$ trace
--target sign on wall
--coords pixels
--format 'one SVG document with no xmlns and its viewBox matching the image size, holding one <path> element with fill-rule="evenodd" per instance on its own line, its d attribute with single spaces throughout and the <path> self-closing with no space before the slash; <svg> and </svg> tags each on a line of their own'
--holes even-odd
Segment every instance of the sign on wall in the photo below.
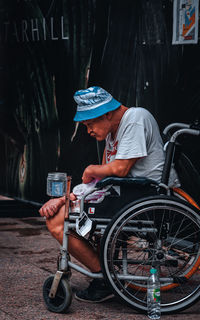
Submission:
<svg viewBox="0 0 200 320">
<path fill-rule="evenodd" d="M 194 44 L 198 42 L 198 27 L 199 5 L 199 0 L 174 0 L 173 13 L 173 35 L 172 44 L 189 44 L 193 43 Z"/>
</svg>

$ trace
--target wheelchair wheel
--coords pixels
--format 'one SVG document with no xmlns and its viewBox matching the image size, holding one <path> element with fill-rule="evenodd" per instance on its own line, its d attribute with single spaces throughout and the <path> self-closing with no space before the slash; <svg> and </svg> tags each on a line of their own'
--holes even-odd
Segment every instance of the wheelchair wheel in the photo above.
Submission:
<svg viewBox="0 0 200 320">
<path fill-rule="evenodd" d="M 150 273 L 150 269 L 152 265 L 157 267 L 159 273 L 161 286 L 161 313 L 172 313 L 186 309 L 194 303 L 200 298 L 200 274 L 199 270 L 200 260 L 200 228 L 199 211 L 195 208 L 185 202 L 172 197 L 162 196 L 157 196 L 143 199 L 128 205 L 118 213 L 107 227 L 103 236 L 101 246 L 101 255 L 102 269 L 105 277 L 115 294 L 118 296 L 130 306 L 141 312 L 147 312 L 147 307 L 146 303 L 147 297 L 147 279 Z"/>
<path fill-rule="evenodd" d="M 44 301 L 48 310 L 52 312 L 59 313 L 63 313 L 67 311 L 71 303 L 72 299 L 72 293 L 71 288 L 67 279 L 64 277 L 61 279 L 57 290 L 55 298 L 51 298 L 50 299 L 49 294 L 54 277 L 53 275 L 48 277 L 45 281 L 43 285 L 43 295 Z"/>
</svg>

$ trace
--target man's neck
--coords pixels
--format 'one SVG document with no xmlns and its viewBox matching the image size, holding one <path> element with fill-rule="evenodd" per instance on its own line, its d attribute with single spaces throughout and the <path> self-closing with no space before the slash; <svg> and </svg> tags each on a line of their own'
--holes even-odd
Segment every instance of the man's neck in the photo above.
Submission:
<svg viewBox="0 0 200 320">
<path fill-rule="evenodd" d="M 113 114 L 113 120 L 112 118 L 113 124 L 111 134 L 112 139 L 116 139 L 115 138 L 119 125 L 124 114 L 128 109 L 128 107 L 126 107 L 123 105 L 121 105 Z"/>
</svg>

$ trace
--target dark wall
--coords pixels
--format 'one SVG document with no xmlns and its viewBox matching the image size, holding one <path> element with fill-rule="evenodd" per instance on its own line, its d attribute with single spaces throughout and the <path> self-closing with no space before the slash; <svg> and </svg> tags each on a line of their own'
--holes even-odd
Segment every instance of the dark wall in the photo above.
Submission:
<svg viewBox="0 0 200 320">
<path fill-rule="evenodd" d="M 151 111 L 157 120 L 161 130 L 167 125 L 172 122 L 183 122 L 190 123 L 200 118 L 200 47 L 199 43 L 191 45 L 172 45 L 173 11 L 173 1 L 150 0 L 132 1 L 111 0 L 108 15 L 98 14 L 97 21 L 93 59 L 92 61 L 90 83 L 96 83 L 102 86 L 109 91 L 121 102 L 128 107 L 135 106 L 142 106 Z M 184 150 L 192 159 L 196 167 L 200 170 L 199 158 L 200 152 L 199 138 L 193 138 L 185 137 L 183 141 L 184 145 Z M 105 2 L 100 2 L 99 12 L 105 12 Z M 102 36 L 101 27 L 102 26 L 106 36 Z"/>
<path fill-rule="evenodd" d="M 83 169 L 90 163 L 98 163 L 96 142 L 88 136 L 85 129 L 80 125 L 73 141 L 71 139 L 75 129 L 73 118 L 75 111 L 73 95 L 76 90 L 92 85 L 100 85 L 112 93 L 119 101 L 128 106 L 142 106 L 151 111 L 157 120 L 161 130 L 168 124 L 175 121 L 190 123 L 200 116 L 200 95 L 199 84 L 200 78 L 199 45 L 172 45 L 173 1 L 149 0 L 124 1 L 116 0 L 62 0 L 58 1 L 46 0 L 2 0 L 0 6 L 0 84 L 0 145 L 1 151 L 0 192 L 35 201 L 44 201 L 46 197 L 46 178 L 48 172 L 57 170 L 66 172 L 72 176 L 73 185 L 80 182 Z M 200 153 L 199 140 L 184 138 L 184 148 L 200 171 L 198 157 Z"/>
<path fill-rule="evenodd" d="M 77 0 L 73 1 L 67 0 L 56 1 L 48 0 L 21 0 L 9 1 L 5 0 L 1 2 L 0 20 L 1 28 L 0 46 L 5 54 L 1 58 L 1 81 L 6 84 L 1 92 L 0 116 L 1 128 L 1 164 L 5 169 L 1 174 L 2 178 L 0 184 L 1 192 L 27 199 L 38 201 L 43 201 L 46 195 L 46 178 L 48 172 L 62 170 L 73 176 L 73 183 L 76 184 L 80 179 L 84 166 L 88 164 L 90 160 L 97 162 L 96 142 L 88 138 L 86 131 L 80 128 L 77 136 L 72 143 L 71 138 L 75 129 L 73 119 L 75 112 L 75 105 L 73 99 L 74 92 L 81 87 L 85 87 L 87 70 L 90 62 L 94 29 L 94 20 L 95 2 L 88 0 Z"/>
</svg>

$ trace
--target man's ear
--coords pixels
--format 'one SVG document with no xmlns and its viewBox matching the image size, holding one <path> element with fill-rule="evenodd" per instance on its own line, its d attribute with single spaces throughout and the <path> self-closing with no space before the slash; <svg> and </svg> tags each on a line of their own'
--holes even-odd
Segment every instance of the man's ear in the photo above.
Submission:
<svg viewBox="0 0 200 320">
<path fill-rule="evenodd" d="M 110 112 L 108 112 L 105 114 L 107 119 L 110 120 L 112 119 L 112 116 L 113 114 L 111 110 Z"/>
</svg>

